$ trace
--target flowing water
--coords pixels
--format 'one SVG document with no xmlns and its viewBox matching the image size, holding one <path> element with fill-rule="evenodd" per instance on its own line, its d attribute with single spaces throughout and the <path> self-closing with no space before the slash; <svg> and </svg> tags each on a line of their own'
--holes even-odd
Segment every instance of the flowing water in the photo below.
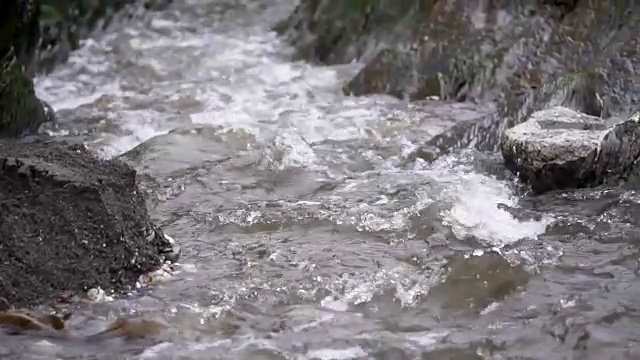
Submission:
<svg viewBox="0 0 640 360">
<path fill-rule="evenodd" d="M 165 317 L 174 327 L 163 337 L 152 341 L 81 343 L 24 336 L 2 336 L 0 352 L 4 358 L 86 359 L 640 359 L 640 294 L 637 219 L 640 197 L 631 190 L 617 188 L 584 190 L 529 197 L 503 168 L 499 155 L 460 151 L 430 164 L 407 157 L 415 146 L 455 121 L 472 120 L 494 110 L 489 106 L 431 101 L 411 104 L 386 96 L 346 97 L 339 89 L 362 64 L 323 67 L 289 60 L 292 50 L 268 29 L 292 9 L 294 1 L 280 0 L 213 1 L 176 0 L 170 9 L 112 29 L 89 40 L 53 73 L 36 79 L 37 93 L 55 108 L 62 124 L 51 132 L 65 138 L 84 141 L 106 158 L 120 156 L 138 169 L 153 218 L 183 246 L 184 255 L 172 280 L 106 303 L 82 306 L 70 322 L 80 333 L 94 333 L 117 315 L 139 313 Z"/>
</svg>

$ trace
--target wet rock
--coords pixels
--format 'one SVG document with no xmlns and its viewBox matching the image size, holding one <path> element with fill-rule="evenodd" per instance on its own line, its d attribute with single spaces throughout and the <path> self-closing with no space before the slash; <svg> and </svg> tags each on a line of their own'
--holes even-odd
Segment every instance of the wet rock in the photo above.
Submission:
<svg viewBox="0 0 640 360">
<path fill-rule="evenodd" d="M 472 116 L 466 116 L 452 107 L 451 114 L 448 118 L 452 118 L 444 129 L 420 145 L 408 156 L 408 160 L 420 158 L 428 162 L 432 162 L 438 158 L 449 153 L 453 150 L 475 143 L 475 141 L 481 133 L 478 130 L 485 126 L 489 126 L 494 121 L 495 113 L 495 106 L 475 106 L 478 110 L 476 114 Z M 436 124 L 436 121 L 431 121 L 432 126 Z M 444 118 L 440 114 L 437 119 Z"/>
<path fill-rule="evenodd" d="M 21 65 L 17 60 L 12 50 L 0 59 L 0 137 L 9 137 L 35 133 L 41 124 L 48 119 L 42 104 L 35 94 L 32 80 L 26 76 Z"/>
<path fill-rule="evenodd" d="M 47 118 L 43 106 L 36 96 L 30 75 L 34 58 L 35 44 L 38 40 L 37 23 L 37 8 L 31 0 L 10 0 L 3 3 L 3 9 L 0 16 L 0 137 L 17 136 L 26 133 L 34 133 L 37 129 Z"/>
<path fill-rule="evenodd" d="M 564 107 L 555 107 L 534 113 L 529 120 L 506 131 L 502 145 L 502 153 L 507 167 L 518 175 L 522 181 L 527 182 L 536 194 L 556 189 L 579 188 L 599 185 L 607 180 L 626 176 L 634 167 L 640 154 L 640 112 L 627 119 L 616 123 L 614 119 L 605 123 L 599 118 L 581 113 Z"/>
<path fill-rule="evenodd" d="M 556 106 L 560 106 L 572 109 L 582 113 L 596 117 L 605 118 L 609 117 L 608 108 L 606 107 L 602 96 L 603 92 L 602 85 L 603 80 L 601 74 L 585 71 L 586 72 L 570 73 L 562 76 L 558 82 L 554 84 L 551 96 L 549 103 L 549 107 Z"/>
<path fill-rule="evenodd" d="M 41 313 L 24 308 L 13 308 L 5 298 L 0 297 L 0 327 L 10 335 L 28 333 L 32 335 L 43 335 L 69 339 L 93 341 L 114 338 L 121 338 L 127 340 L 131 340 L 154 337 L 172 326 L 162 319 L 142 316 L 130 318 L 120 317 L 109 324 L 106 329 L 92 335 L 84 336 L 68 330 L 65 323 L 70 317 L 70 312 L 62 316 L 54 314 Z"/>
<path fill-rule="evenodd" d="M 344 87 L 345 94 L 359 96 L 369 94 L 388 94 L 403 99 L 418 100 L 433 97 L 441 98 L 443 94 L 443 84 L 438 72 L 428 73 L 407 71 L 399 73 L 393 70 L 398 66 L 408 69 L 416 68 L 417 56 L 410 52 L 402 52 L 392 49 L 383 49 Z"/>
<path fill-rule="evenodd" d="M 0 297 L 0 326 L 10 333 L 15 334 L 27 331 L 39 331 L 50 332 L 63 330 L 65 327 L 65 320 L 69 317 L 63 317 L 53 314 L 43 314 L 25 309 L 17 309 L 11 306 L 6 299 Z"/>
<path fill-rule="evenodd" d="M 3 28 L 2 33 L 3 33 L 0 47 L 4 49 L 2 52 L 4 54 L 8 52 L 10 45 L 18 62 L 22 65 L 22 69 L 27 78 L 33 78 L 36 66 L 36 52 L 40 36 L 40 30 L 38 20 L 41 14 L 40 9 L 39 2 L 32 0 L 9 0 L 2 3 L 6 3 L 7 9 L 3 8 L 2 20 Z"/>
<path fill-rule="evenodd" d="M 281 32 L 299 51 L 298 55 L 308 60 L 326 63 L 343 63 L 358 60 L 369 63 L 356 78 L 372 76 L 367 74 L 383 68 L 386 75 L 378 81 L 388 81 L 390 86 L 376 86 L 370 90 L 384 92 L 406 87 L 416 92 L 412 96 L 419 98 L 421 90 L 452 99 L 485 98 L 483 92 L 495 92 L 495 88 L 506 83 L 507 76 L 519 69 L 509 64 L 515 60 L 508 56 L 511 49 L 529 48 L 526 40 L 548 29 L 542 14 L 553 17 L 555 6 L 532 1 L 528 3 L 504 2 L 500 4 L 477 4 L 470 6 L 468 2 L 456 0 L 440 1 L 388 1 L 380 0 L 358 1 L 354 0 L 344 1 L 342 6 L 332 6 L 331 0 L 302 2 L 284 24 L 280 24 Z M 378 56 L 371 58 L 381 48 L 386 48 Z"/>
<path fill-rule="evenodd" d="M 342 1 L 338 3 L 328 0 L 318 1 L 301 1 L 293 13 L 287 19 L 276 26 L 276 30 L 290 41 L 297 51 L 296 58 L 304 59 L 329 64 L 344 63 L 360 57 L 368 50 L 375 48 L 379 36 L 369 36 L 373 34 L 381 35 L 389 32 L 414 7 L 420 8 L 424 5 L 431 6 L 423 1 L 388 1 L 368 0 L 364 1 L 354 0 Z"/>
<path fill-rule="evenodd" d="M 88 336 L 87 339 L 97 339 L 120 338 L 128 340 L 147 338 L 155 336 L 159 334 L 164 330 L 170 327 L 168 323 L 161 319 L 157 318 L 142 318 L 119 318 L 114 321 L 104 330 L 96 334 Z"/>
<path fill-rule="evenodd" d="M 0 147 L 0 294 L 16 305 L 36 304 L 51 299 L 66 291 L 80 293 L 92 288 L 120 291 L 134 285 L 139 276 L 157 269 L 165 260 L 162 253 L 174 245 L 156 231 L 152 237 L 147 237 L 155 227 L 150 221 L 144 200 L 136 185 L 136 171 L 120 161 L 99 159 L 83 146 L 56 142 L 35 141 L 28 143 L 11 140 L 2 140 Z"/>
<path fill-rule="evenodd" d="M 438 300 L 444 310 L 462 311 L 469 310 L 480 312 L 493 303 L 503 300 L 528 282 L 529 275 L 521 264 L 513 265 L 498 253 L 494 252 L 487 252 L 479 255 L 471 255 L 457 254 L 451 257 L 446 266 L 448 272 L 444 282 L 431 289 L 428 296 L 430 300 Z"/>
</svg>

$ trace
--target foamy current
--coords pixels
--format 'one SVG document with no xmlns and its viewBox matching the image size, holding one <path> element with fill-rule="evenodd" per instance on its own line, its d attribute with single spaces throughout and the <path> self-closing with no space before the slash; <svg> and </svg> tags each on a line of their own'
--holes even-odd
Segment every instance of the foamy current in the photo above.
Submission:
<svg viewBox="0 0 640 360">
<path fill-rule="evenodd" d="M 361 63 L 327 67 L 289 61 L 291 49 L 268 28 L 292 9 L 290 1 L 221 2 L 176 0 L 171 9 L 92 37 L 53 73 L 36 79 L 37 94 L 57 110 L 61 124 L 54 134 L 79 137 L 105 157 L 123 156 L 139 168 L 143 187 L 149 191 L 151 212 L 169 234 L 185 245 L 184 268 L 174 279 L 143 296 L 123 298 L 101 310 L 86 308 L 87 313 L 149 311 L 167 314 L 184 330 L 180 335 L 136 352 L 139 359 L 214 358 L 363 359 L 390 345 L 411 354 L 431 349 L 462 329 L 425 320 L 426 327 L 412 332 L 384 323 L 423 316 L 432 319 L 422 304 L 434 286 L 443 281 L 445 274 L 436 268 L 447 261 L 439 247 L 455 238 L 461 251 L 471 255 L 475 249 L 501 249 L 521 241 L 535 241 L 553 219 L 550 215 L 538 220 L 518 220 L 498 206 L 519 207 L 513 183 L 477 166 L 477 153 L 459 151 L 434 163 L 406 160 L 410 150 L 452 123 L 440 115 L 446 113 L 452 118 L 486 110 L 467 104 L 450 104 L 432 101 L 419 106 L 386 96 L 347 97 L 340 87 L 359 70 Z M 79 348 L 76 352 L 53 347 L 52 353 L 61 358 L 88 352 Z M 540 252 L 529 254 L 526 248 L 521 251 L 528 260 Z M 125 354 L 129 349 L 116 347 L 110 350 Z M 556 250 L 548 248 L 545 257 L 552 257 Z"/>
</svg>

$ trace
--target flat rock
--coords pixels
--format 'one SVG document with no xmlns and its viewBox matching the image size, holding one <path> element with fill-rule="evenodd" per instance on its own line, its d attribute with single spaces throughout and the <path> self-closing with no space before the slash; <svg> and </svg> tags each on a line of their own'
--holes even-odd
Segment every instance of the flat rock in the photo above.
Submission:
<svg viewBox="0 0 640 360">
<path fill-rule="evenodd" d="M 624 177 L 632 170 L 640 154 L 640 113 L 636 113 L 628 119 L 622 121 L 611 119 L 607 121 L 564 107 L 559 106 L 536 112 L 525 122 L 506 130 L 501 145 L 502 154 L 507 167 L 518 175 L 520 179 L 530 185 L 535 194 L 557 189 L 580 188 L 599 185 L 610 179 Z"/>
<path fill-rule="evenodd" d="M 173 244 L 151 223 L 142 194 L 137 190 L 135 170 L 119 160 L 99 160 L 84 145 L 71 145 L 67 143 L 38 141 L 27 143 L 14 140 L 0 140 L 0 296 L 19 306 L 36 305 L 67 291 L 80 292 L 97 287 L 107 290 L 120 291 L 134 284 L 140 275 L 158 269 L 165 259 L 165 254 Z"/>
</svg>

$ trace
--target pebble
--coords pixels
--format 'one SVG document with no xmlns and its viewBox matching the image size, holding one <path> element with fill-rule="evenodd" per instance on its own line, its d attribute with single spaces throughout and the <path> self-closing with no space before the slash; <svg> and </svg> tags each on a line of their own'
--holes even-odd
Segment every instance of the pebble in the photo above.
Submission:
<svg viewBox="0 0 640 360">
<path fill-rule="evenodd" d="M 87 295 L 87 298 L 88 302 L 95 303 L 103 303 L 113 301 L 113 297 L 106 294 L 104 290 L 100 288 L 93 288 L 88 291 L 86 295 Z"/>
<path fill-rule="evenodd" d="M 136 288 L 140 288 L 165 282 L 169 280 L 174 274 L 173 270 L 168 262 L 167 262 L 158 269 L 150 273 L 141 275 L 138 280 L 136 284 Z"/>
</svg>

